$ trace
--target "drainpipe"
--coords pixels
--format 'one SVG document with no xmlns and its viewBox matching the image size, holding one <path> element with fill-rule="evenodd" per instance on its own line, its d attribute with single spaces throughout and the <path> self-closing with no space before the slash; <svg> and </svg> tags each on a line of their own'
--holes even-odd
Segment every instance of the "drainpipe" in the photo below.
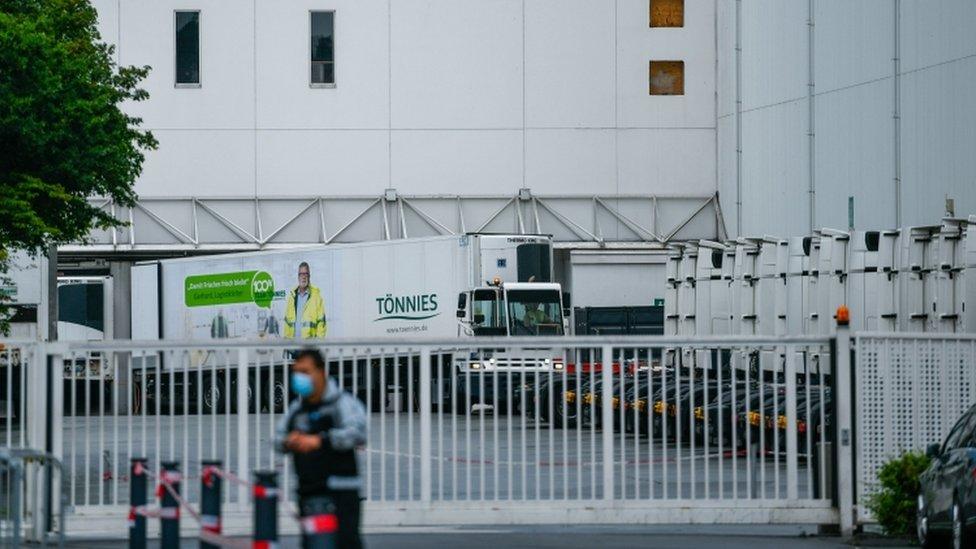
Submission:
<svg viewBox="0 0 976 549">
<path fill-rule="evenodd" d="M 901 156 L 900 152 L 901 142 L 900 97 L 901 80 L 900 75 L 900 0 L 894 0 L 894 44 L 893 67 L 893 81 L 894 91 L 893 104 L 894 174 L 895 212 L 895 227 L 900 228 L 903 222 L 902 205 L 902 191 Z"/>
<path fill-rule="evenodd" d="M 741 128 L 742 110 L 741 83 L 741 0 L 736 0 L 735 7 L 735 114 L 736 136 L 736 236 L 742 236 L 742 132 Z"/>
<path fill-rule="evenodd" d="M 808 0 L 808 92 L 807 96 L 808 102 L 808 136 L 809 170 L 808 178 L 809 222 L 809 229 L 811 233 L 816 229 L 816 175 L 815 156 L 816 152 L 815 131 L 815 21 L 814 0 Z"/>
</svg>

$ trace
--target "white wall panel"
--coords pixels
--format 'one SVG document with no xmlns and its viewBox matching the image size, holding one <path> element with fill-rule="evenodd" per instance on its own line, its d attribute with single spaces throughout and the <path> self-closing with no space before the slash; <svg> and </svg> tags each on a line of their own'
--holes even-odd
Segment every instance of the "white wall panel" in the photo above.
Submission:
<svg viewBox="0 0 976 549">
<path fill-rule="evenodd" d="M 976 33 L 973 28 L 976 23 L 976 2 L 969 0 L 940 0 L 936 2 L 929 0 L 901 0 L 902 64 L 902 71 L 907 72 L 976 54 Z"/>
<path fill-rule="evenodd" d="M 381 194 L 386 187 L 389 175 L 388 135 L 386 131 L 356 130 L 310 131 L 260 131 L 257 145 L 258 157 L 257 170 L 258 176 L 257 195 L 304 195 Z"/>
<path fill-rule="evenodd" d="M 153 132 L 159 143 L 159 149 L 147 154 L 142 176 L 136 182 L 135 189 L 138 194 L 161 197 L 168 196 L 249 196 L 254 194 L 254 140 L 252 131 L 232 130 L 157 130 Z M 219 150 L 219 158 L 213 155 Z"/>
<path fill-rule="evenodd" d="M 526 185 L 538 193 L 561 194 L 591 194 L 595 188 L 608 193 L 617 192 L 614 153 L 614 130 L 591 130 L 529 130 L 526 134 Z"/>
<path fill-rule="evenodd" d="M 750 110 L 807 96 L 807 24 L 808 0 L 754 0 L 742 2 L 742 94 L 743 110 Z"/>
<path fill-rule="evenodd" d="M 129 107 L 160 140 L 160 150 L 150 152 L 136 189 L 145 196 L 269 196 L 378 194 L 390 186 L 405 194 L 514 194 L 523 184 L 539 194 L 611 195 L 615 193 L 708 195 L 715 191 L 716 1 L 687 1 L 684 28 L 649 28 L 647 0 L 273 0 L 242 2 L 203 0 L 191 5 L 165 0 L 94 0 L 102 15 L 100 27 L 107 36 L 121 37 L 121 62 L 154 67 L 144 84 L 152 100 Z M 201 9 L 202 86 L 198 89 L 174 88 L 174 9 Z M 309 9 L 336 10 L 336 87 L 309 88 Z M 685 95 L 678 98 L 648 95 L 648 62 L 655 59 L 685 61 Z M 609 239 L 626 232 L 609 215 L 599 223 Z M 575 221 L 590 227 L 593 213 L 588 204 Z"/>
<path fill-rule="evenodd" d="M 855 2 L 847 0 L 820 0 L 815 3 L 815 65 L 817 94 L 886 78 L 891 86 L 893 47 L 893 37 L 894 13 L 892 0 L 862 0 Z"/>
<path fill-rule="evenodd" d="M 718 2 L 718 7 L 716 27 L 717 31 L 716 43 L 717 49 L 717 80 L 718 118 L 735 113 L 735 2 Z"/>
<path fill-rule="evenodd" d="M 460 2 L 456 0 L 396 0 L 392 10 L 392 51 L 393 127 L 398 128 L 512 128 L 522 126 L 522 2 L 515 0 L 496 0 L 492 2 Z"/>
<path fill-rule="evenodd" d="M 887 79 L 821 95 L 816 98 L 817 128 L 816 165 L 816 198 L 817 224 L 821 226 L 843 228 L 848 226 L 848 196 L 855 196 L 855 225 L 862 228 L 894 227 L 894 184 L 892 99 L 893 93 L 891 80 Z"/>
<path fill-rule="evenodd" d="M 142 86 L 150 92 L 150 100 L 133 104 L 127 108 L 133 115 L 142 117 L 148 129 L 237 129 L 254 127 L 254 42 L 253 38 L 254 22 L 252 4 L 214 0 L 200 0 L 191 4 L 145 0 L 127 0 L 121 7 L 121 30 L 120 63 L 126 65 L 148 65 L 153 68 Z M 175 9 L 200 9 L 201 53 L 200 72 L 201 86 L 197 88 L 175 88 L 175 14 Z"/>
<path fill-rule="evenodd" d="M 807 182 L 808 154 L 806 138 L 807 120 L 806 99 L 768 107 L 742 114 L 743 147 L 742 226 L 744 235 L 761 235 L 765 233 L 792 235 L 806 232 L 809 224 L 807 210 Z"/>
<path fill-rule="evenodd" d="M 613 37 L 612 0 L 533 0 L 525 3 L 526 18 L 525 77 L 526 125 L 530 127 L 610 127 L 613 123 L 613 82 L 612 78 L 614 47 Z"/>
<path fill-rule="evenodd" d="M 976 86 L 976 56 L 965 60 L 902 75 L 903 106 L 902 111 L 902 153 L 903 173 L 902 202 L 905 221 L 913 224 L 930 223 L 938 219 L 944 211 L 946 197 L 955 198 L 956 215 L 969 215 L 976 212 L 976 109 L 973 105 L 972 91 Z"/>
<path fill-rule="evenodd" d="M 95 8 L 98 15 L 98 20 L 97 27 L 103 42 L 112 45 L 117 45 L 119 36 L 119 0 L 91 0 L 91 4 Z M 118 55 L 118 50 L 115 54 Z"/>
<path fill-rule="evenodd" d="M 327 3 L 317 0 L 264 0 L 258 2 L 257 53 L 257 107 L 259 128 L 387 128 L 389 121 L 389 74 L 388 11 L 386 2 L 354 0 L 331 0 Z M 310 47 L 309 12 L 313 9 L 335 9 L 335 88 L 311 88 L 309 84 L 310 74 L 309 51 Z"/>
<path fill-rule="evenodd" d="M 715 80 L 714 7 L 712 2 L 690 1 L 685 3 L 685 28 L 649 28 L 647 0 L 617 0 L 617 120 L 620 127 L 692 127 L 715 128 Z M 650 60 L 682 60 L 685 64 L 684 85 L 685 96 L 650 96 L 649 91 L 649 64 Z"/>
<path fill-rule="evenodd" d="M 717 127 L 718 147 L 717 155 L 718 171 L 718 180 L 717 191 L 719 195 L 721 208 L 727 229 L 730 235 L 735 235 L 737 214 L 736 209 L 736 177 L 735 120 L 732 116 L 719 118 Z"/>
<path fill-rule="evenodd" d="M 514 194 L 522 183 L 522 160 L 521 131 L 508 130 L 454 131 L 426 130 L 404 131 L 393 132 L 393 186 L 400 192 L 408 194 L 461 193 L 482 194 Z"/>
<path fill-rule="evenodd" d="M 715 130 L 702 129 L 672 130 L 619 130 L 618 137 L 619 193 L 707 195 L 715 192 Z"/>
<path fill-rule="evenodd" d="M 574 307 L 641 306 L 648 306 L 653 304 L 655 298 L 663 298 L 665 294 L 665 257 L 659 254 L 641 254 L 621 252 L 613 253 L 572 252 L 570 260 L 571 266 L 570 285 L 568 289 L 571 293 Z"/>
</svg>

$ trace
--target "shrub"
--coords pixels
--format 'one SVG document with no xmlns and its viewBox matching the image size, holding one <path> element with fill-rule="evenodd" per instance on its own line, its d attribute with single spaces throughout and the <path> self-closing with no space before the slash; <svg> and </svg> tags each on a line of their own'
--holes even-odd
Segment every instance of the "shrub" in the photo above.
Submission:
<svg viewBox="0 0 976 549">
<path fill-rule="evenodd" d="M 881 489 L 867 498 L 867 506 L 887 534 L 900 537 L 907 537 L 914 531 L 915 525 L 917 499 L 920 491 L 919 477 L 929 465 L 931 459 L 924 454 L 915 452 L 906 452 L 899 457 L 884 464 L 878 473 Z"/>
</svg>

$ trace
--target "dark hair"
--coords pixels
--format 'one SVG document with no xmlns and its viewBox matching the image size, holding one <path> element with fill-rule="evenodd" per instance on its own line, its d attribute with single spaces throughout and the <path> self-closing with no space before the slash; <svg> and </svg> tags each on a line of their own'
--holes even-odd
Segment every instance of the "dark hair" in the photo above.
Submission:
<svg viewBox="0 0 976 549">
<path fill-rule="evenodd" d="M 311 359 L 316 368 L 320 370 L 325 370 L 325 364 L 323 356 L 320 351 L 314 348 L 306 348 L 301 350 L 295 355 L 294 360 L 295 363 L 304 359 Z"/>
<path fill-rule="evenodd" d="M 304 261 L 300 263 L 298 267 L 300 270 L 303 266 L 304 267 L 310 271 L 310 267 L 308 263 Z"/>
</svg>

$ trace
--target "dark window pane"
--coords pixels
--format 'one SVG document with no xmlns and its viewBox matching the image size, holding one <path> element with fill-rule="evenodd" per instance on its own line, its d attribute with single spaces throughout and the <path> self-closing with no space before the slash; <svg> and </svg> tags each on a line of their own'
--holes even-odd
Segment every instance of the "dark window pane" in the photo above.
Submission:
<svg viewBox="0 0 976 549">
<path fill-rule="evenodd" d="M 311 19 L 311 79 L 311 83 L 334 83 L 334 12 L 311 12 Z"/>
<path fill-rule="evenodd" d="M 518 275 L 518 282 L 527 282 L 531 279 L 535 282 L 551 282 L 550 247 L 546 244 L 522 244 L 517 247 Z"/>
<path fill-rule="evenodd" d="M 100 331 L 104 331 L 103 288 L 102 284 L 87 284 L 83 283 L 58 286 L 58 321 L 80 325 Z"/>
<path fill-rule="evenodd" d="M 200 84 L 199 66 L 200 62 L 199 35 L 199 12 L 176 12 L 176 84 Z"/>
</svg>

